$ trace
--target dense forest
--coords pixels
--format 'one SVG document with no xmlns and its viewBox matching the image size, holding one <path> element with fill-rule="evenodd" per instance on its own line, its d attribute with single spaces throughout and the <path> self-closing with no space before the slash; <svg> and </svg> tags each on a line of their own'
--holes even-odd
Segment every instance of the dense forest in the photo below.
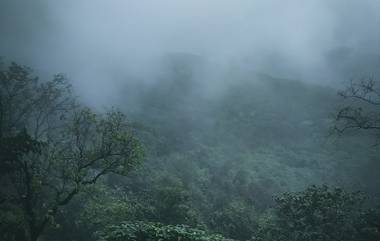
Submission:
<svg viewBox="0 0 380 241">
<path fill-rule="evenodd" d="M 0 241 L 380 241 L 380 36 L 378 31 L 380 2 L 368 0 L 312 0 L 308 1 L 242 0 L 229 1 L 177 0 L 152 1 L 144 0 L 76 0 L 52 1 L 0 0 Z"/>
<path fill-rule="evenodd" d="M 265 75 L 246 75 L 232 83 L 222 96 L 208 98 L 197 92 L 197 83 L 192 74 L 197 66 L 195 56 L 177 55 L 167 62 L 168 69 L 159 85 L 149 89 L 139 86 L 139 110 L 131 110 L 122 105 L 102 113 L 83 106 L 74 95 L 72 88 L 63 75 L 56 75 L 52 81 L 41 81 L 26 67 L 14 63 L 4 64 L 1 73 L 1 169 L 2 173 L 1 228 L 3 240 L 134 240 L 379 240 L 380 209 L 376 208 L 379 201 L 377 130 L 377 110 L 378 85 L 370 79 L 355 82 L 338 94 L 333 89 L 305 84 L 295 80 L 278 79 Z"/>
</svg>

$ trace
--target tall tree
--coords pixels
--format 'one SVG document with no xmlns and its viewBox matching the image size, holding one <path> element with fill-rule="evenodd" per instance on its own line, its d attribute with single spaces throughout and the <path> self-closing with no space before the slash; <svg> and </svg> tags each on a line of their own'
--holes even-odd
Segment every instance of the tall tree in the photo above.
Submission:
<svg viewBox="0 0 380 241">
<path fill-rule="evenodd" d="M 105 114 L 97 114 L 79 105 L 72 93 L 72 88 L 63 75 L 56 75 L 53 80 L 43 82 L 31 75 L 31 69 L 12 63 L 6 68 L 0 69 L 0 116 L 1 172 L 0 183 L 4 203 L 10 202 L 22 212 L 22 224 L 25 228 L 24 240 L 37 241 L 47 226 L 54 222 L 54 218 L 61 207 L 67 205 L 84 187 L 95 184 L 101 177 L 109 173 L 126 174 L 141 158 L 142 151 L 139 143 L 128 124 L 126 118 L 122 113 L 112 109 Z"/>
</svg>

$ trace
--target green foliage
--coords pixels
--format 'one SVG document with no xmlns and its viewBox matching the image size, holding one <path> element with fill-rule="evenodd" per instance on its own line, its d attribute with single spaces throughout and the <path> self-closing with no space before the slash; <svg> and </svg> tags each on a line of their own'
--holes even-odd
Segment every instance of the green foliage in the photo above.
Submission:
<svg viewBox="0 0 380 241">
<path fill-rule="evenodd" d="M 364 208 L 364 196 L 358 192 L 352 193 L 339 188 L 334 188 L 311 186 L 302 192 L 293 194 L 287 193 L 280 197 L 276 198 L 276 205 L 273 211 L 273 215 L 263 222 L 258 233 L 253 239 L 262 241 L 266 240 L 281 241 L 289 240 L 296 241 L 320 241 L 333 240 L 356 241 L 360 240 L 373 241 L 378 240 L 378 223 L 373 225 L 368 217 L 368 212 Z M 379 216 L 373 218 L 378 220 Z"/>
<path fill-rule="evenodd" d="M 360 234 L 362 238 L 361 240 L 365 240 L 364 241 L 368 240 L 372 241 L 373 240 L 380 240 L 380 206 L 376 206 L 375 208 L 371 208 L 365 211 L 363 217 L 363 222 L 361 226 Z"/>
<path fill-rule="evenodd" d="M 230 237 L 240 240 L 246 240 L 250 238 L 252 234 L 256 231 L 257 227 L 257 220 L 258 216 L 253 207 L 253 206 L 238 200 L 230 202 L 223 208 L 214 212 L 210 218 L 211 220 L 210 225 L 212 229 Z"/>
<path fill-rule="evenodd" d="M 234 241 L 231 239 L 227 239 L 220 235 L 216 234 L 210 234 L 202 230 L 191 228 L 187 226 L 183 225 L 164 225 L 157 223 L 152 223 L 137 222 L 133 223 L 123 223 L 119 225 L 113 225 L 108 227 L 105 231 L 100 233 L 100 237 L 99 241 Z"/>
<path fill-rule="evenodd" d="M 362 197 L 337 189 L 312 187 L 301 193 L 288 193 L 274 201 L 273 195 L 284 192 L 302 190 L 310 184 L 331 183 L 342 180 L 353 182 L 360 167 L 365 178 L 365 187 L 373 186 L 373 193 L 378 193 L 379 182 L 377 169 L 370 163 L 378 162 L 378 152 L 368 149 L 368 141 L 354 139 L 333 144 L 325 139 L 330 121 L 327 117 L 336 100 L 335 91 L 290 80 L 261 75 L 245 76 L 233 73 L 223 78 L 232 80 L 225 89 L 212 96 L 202 95 L 204 86 L 197 82 L 196 66 L 191 66 L 199 60 L 183 61 L 180 55 L 168 63 L 168 68 L 152 86 L 140 91 L 132 106 L 124 104 L 134 96 L 135 88 L 129 88 L 123 107 L 138 124 L 128 122 L 124 114 L 114 109 L 101 115 L 79 105 L 63 75 L 57 75 L 52 81 L 40 81 L 31 74 L 31 70 L 15 63 L 0 71 L 0 169 L 1 175 L 0 216 L 0 232 L 4 240 L 19 239 L 14 234 L 28 238 L 28 222 L 34 218 L 35 226 L 46 223 L 45 240 L 94 240 L 92 234 L 101 231 L 103 240 L 117 240 L 121 232 L 120 240 L 160 240 L 156 238 L 178 241 L 179 232 L 183 240 L 222 240 L 201 230 L 206 230 L 239 240 L 246 240 L 254 235 L 256 240 L 322 240 L 327 237 L 345 238 L 357 235 L 358 240 L 379 240 L 379 209 L 367 210 L 362 206 Z M 146 161 L 136 169 L 143 152 L 136 135 L 143 142 L 146 152 Z M 21 200 L 29 200 L 33 215 L 26 214 Z M 17 160 L 22 160 L 31 179 L 25 183 L 26 177 Z M 29 187 L 30 192 L 25 199 L 21 197 Z M 190 226 L 199 228 L 193 236 Z M 366 159 L 357 166 L 357 159 Z M 112 226 L 127 220 L 123 225 Z M 19 196 L 14 190 L 22 190 Z M 268 209 L 275 204 L 275 209 Z"/>
<path fill-rule="evenodd" d="M 82 203 L 81 207 L 82 211 L 78 219 L 78 223 L 83 227 L 92 231 L 100 230 L 107 226 L 127 220 L 145 220 L 153 216 L 154 210 L 152 206 L 142 200 L 136 200 L 129 196 L 119 188 L 117 189 L 110 189 L 108 186 L 100 184 L 91 188 L 83 193 L 80 197 Z"/>
<path fill-rule="evenodd" d="M 9 174 L 15 172 L 22 167 L 21 159 L 26 155 L 30 153 L 40 153 L 42 145 L 42 143 L 32 139 L 25 129 L 13 136 L 9 136 L 0 138 L 0 181 L 4 181 Z M 12 195 L 10 189 L 13 187 L 5 186 L 0 189 L 0 240 L 7 240 L 9 241 L 26 239 L 26 227 L 24 217 L 22 211 L 18 205 L 19 204 L 15 197 Z"/>
<path fill-rule="evenodd" d="M 93 185 L 102 177 L 111 173 L 125 175 L 140 162 L 143 153 L 140 143 L 137 139 L 124 114 L 119 111 L 112 109 L 104 114 L 98 114 L 79 104 L 72 92 L 71 86 L 62 75 L 56 75 L 52 81 L 40 81 L 33 76 L 29 68 L 12 63 L 10 65 L 0 69 L 0 161 L 1 172 L 0 183 L 2 187 L 0 191 L 6 198 L 0 202 L 13 205 L 15 213 L 21 212 L 27 240 L 36 241 L 41 235 L 47 226 L 55 224 L 55 218 L 62 207 L 66 205 L 79 193 L 86 187 Z"/>
<path fill-rule="evenodd" d="M 25 128 L 18 133 L 14 135 L 0 138 L 0 174 L 5 174 L 3 173 L 11 172 L 18 168 L 17 165 L 17 160 L 20 160 L 25 154 L 32 153 L 41 153 L 42 142 L 35 141 L 27 132 Z"/>
<path fill-rule="evenodd" d="M 154 203 L 158 220 L 165 223 L 171 224 L 186 223 L 192 223 L 191 216 L 191 208 L 189 202 L 189 193 L 184 189 L 178 186 L 179 187 L 173 186 L 175 187 L 163 187 L 158 189 L 153 198 L 155 200 Z"/>
<path fill-rule="evenodd" d="M 18 207 L 12 203 L 12 200 L 4 200 L 0 204 L 0 240 L 12 241 L 16 241 L 25 240 L 27 235 L 26 231 L 26 227 L 22 211 Z M 7 198 L 4 196 L 1 197 Z"/>
</svg>

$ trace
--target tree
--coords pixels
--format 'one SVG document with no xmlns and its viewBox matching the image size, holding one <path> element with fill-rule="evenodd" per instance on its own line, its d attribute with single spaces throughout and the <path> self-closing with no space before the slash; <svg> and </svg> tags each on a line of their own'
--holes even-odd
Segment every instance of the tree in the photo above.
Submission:
<svg viewBox="0 0 380 241">
<path fill-rule="evenodd" d="M 252 240 L 259 241 L 269 240 L 278 241 L 289 240 L 296 241 L 324 241 L 329 240 L 360 241 L 372 241 L 379 240 L 379 213 L 377 210 L 365 209 L 364 200 L 364 196 L 357 192 L 348 192 L 339 188 L 334 188 L 311 186 L 302 192 L 296 193 L 286 193 L 276 199 L 276 204 L 273 210 L 273 215 L 262 224 L 260 230 Z"/>
<path fill-rule="evenodd" d="M 360 130 L 369 131 L 375 135 L 377 139 L 375 145 L 380 145 L 380 90 L 379 83 L 372 77 L 364 78 L 358 81 L 351 80 L 349 86 L 343 91 L 339 92 L 339 95 L 349 103 L 339 109 L 335 117 L 336 121 L 335 130 L 341 134 L 351 130 Z"/>
<path fill-rule="evenodd" d="M 242 201 L 237 197 L 236 199 L 227 204 L 220 210 L 215 211 L 210 218 L 211 224 L 212 229 L 228 237 L 239 240 L 248 240 L 251 236 L 257 229 L 257 222 L 256 220 L 258 216 L 254 209 L 253 205 L 250 205 Z"/>
<path fill-rule="evenodd" d="M 165 225 L 157 223 L 132 222 L 124 222 L 118 225 L 111 225 L 106 227 L 106 230 L 99 233 L 99 241 L 118 241 L 122 240 L 129 241 L 144 241 L 149 240 L 172 241 L 234 241 L 234 240 L 225 238 L 218 234 L 211 234 L 205 231 L 197 229 L 184 225 Z"/>
<path fill-rule="evenodd" d="M 0 69 L 0 116 L 1 172 L 0 183 L 5 202 L 11 202 L 22 214 L 22 224 L 25 228 L 24 240 L 35 241 L 41 236 L 47 225 L 54 223 L 54 218 L 59 210 L 70 202 L 86 186 L 94 185 L 102 176 L 112 173 L 124 175 L 141 159 L 142 151 L 139 143 L 128 124 L 126 118 L 122 113 L 112 109 L 104 114 L 96 114 L 89 109 L 81 106 L 73 95 L 71 86 L 62 75 L 56 75 L 53 80 L 42 82 L 32 75 L 29 68 L 13 63 L 6 68 Z"/>
</svg>

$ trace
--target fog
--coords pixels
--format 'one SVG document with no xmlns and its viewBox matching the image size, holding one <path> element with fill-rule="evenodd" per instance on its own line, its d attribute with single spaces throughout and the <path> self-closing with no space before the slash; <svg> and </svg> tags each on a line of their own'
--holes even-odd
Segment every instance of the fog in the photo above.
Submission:
<svg viewBox="0 0 380 241">
<path fill-rule="evenodd" d="M 114 95 L 120 84 L 131 79 L 147 82 L 153 81 L 162 68 L 162 58 L 171 53 L 185 53 L 197 55 L 205 60 L 202 81 L 212 83 L 215 88 L 223 85 L 222 76 L 232 68 L 238 68 L 242 71 L 262 72 L 278 77 L 302 80 L 324 85 L 334 85 L 341 82 L 355 74 L 374 74 L 379 68 L 380 33 L 378 29 L 380 22 L 380 2 L 374 0 L 358 1 L 352 0 L 304 1 L 288 0 L 284 1 L 248 0 L 229 1 L 225 0 L 212 1 L 192 0 L 178 1 L 174 0 L 152 1 L 145 0 L 79 1 L 41 1 L 2 0 L 0 4 L 0 55 L 9 60 L 19 61 L 31 66 L 40 72 L 50 74 L 62 71 L 71 79 L 89 101 L 97 101 L 101 104 Z"/>
<path fill-rule="evenodd" d="M 44 241 L 187 240 L 250 241 L 279 240 L 353 240 L 380 241 L 380 201 L 380 114 L 380 0 L 73 0 L 0 0 L 0 240 L 19 241 Z M 55 73 L 63 73 L 69 81 L 53 81 Z"/>
</svg>

